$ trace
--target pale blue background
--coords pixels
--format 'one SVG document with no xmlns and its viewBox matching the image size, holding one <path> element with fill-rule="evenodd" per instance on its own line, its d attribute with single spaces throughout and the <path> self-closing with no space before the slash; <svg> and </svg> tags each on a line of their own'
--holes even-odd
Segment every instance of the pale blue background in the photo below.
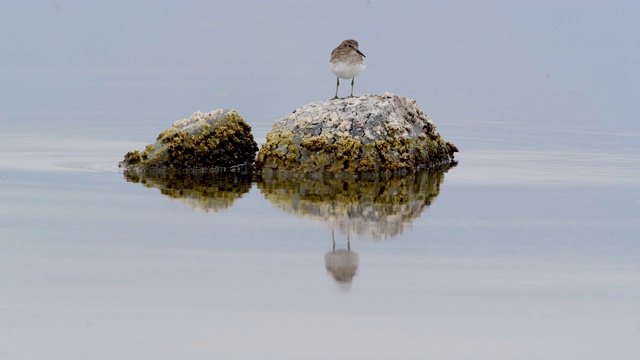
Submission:
<svg viewBox="0 0 640 360">
<path fill-rule="evenodd" d="M 382 93 L 386 91 L 414 98 L 445 126 L 448 119 L 492 120 L 573 127 L 592 126 L 619 131 L 638 130 L 639 94 L 640 28 L 636 19 L 640 6 L 634 1 L 437 1 L 433 2 L 357 1 L 240 1 L 236 2 L 178 1 L 63 1 L 0 1 L 1 25 L 0 50 L 0 106 L 6 120 L 30 125 L 40 113 L 65 112 L 61 117 L 79 127 L 109 131 L 104 123 L 157 124 L 154 129 L 197 110 L 207 111 L 217 107 L 235 108 L 264 133 L 273 120 L 300 105 L 332 96 L 334 82 L 326 64 L 331 50 L 346 38 L 356 38 L 367 56 L 368 68 L 356 81 L 357 93 Z M 147 128 L 135 137 L 146 140 Z"/>
</svg>

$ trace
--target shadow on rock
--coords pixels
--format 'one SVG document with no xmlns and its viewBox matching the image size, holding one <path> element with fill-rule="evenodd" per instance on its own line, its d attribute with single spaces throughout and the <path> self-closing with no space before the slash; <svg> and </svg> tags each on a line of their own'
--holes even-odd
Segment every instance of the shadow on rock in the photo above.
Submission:
<svg viewBox="0 0 640 360">
<path fill-rule="evenodd" d="M 227 172 L 221 173 L 206 171 L 132 171 L 126 170 L 123 175 L 128 182 L 139 183 L 149 188 L 158 188 L 162 194 L 189 205 L 195 210 L 210 212 L 217 212 L 231 207 L 235 201 L 251 189 L 253 176 L 249 170 L 242 172 Z"/>
<path fill-rule="evenodd" d="M 319 178 L 294 177 L 276 174 L 268 177 L 259 177 L 257 184 L 259 189 L 274 206 L 294 215 L 309 217 L 328 223 L 331 228 L 343 233 L 380 240 L 389 239 L 402 234 L 405 224 L 411 224 L 432 203 L 439 193 L 446 169 L 424 169 L 403 177 L 358 179 L 338 179 L 331 177 Z"/>
</svg>

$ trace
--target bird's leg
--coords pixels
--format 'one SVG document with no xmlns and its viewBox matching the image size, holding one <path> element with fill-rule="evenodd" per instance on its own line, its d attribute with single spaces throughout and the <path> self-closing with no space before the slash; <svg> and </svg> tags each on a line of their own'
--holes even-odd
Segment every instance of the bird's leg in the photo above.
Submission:
<svg viewBox="0 0 640 360">
<path fill-rule="evenodd" d="M 332 235 L 333 247 L 333 251 L 335 251 L 335 240 L 334 235 L 334 231 L 332 228 Z"/>
<path fill-rule="evenodd" d="M 335 96 L 331 99 L 338 99 L 338 95 L 339 81 L 339 77 L 337 77 L 337 83 Z"/>
<path fill-rule="evenodd" d="M 350 97 L 351 97 L 355 96 L 353 94 L 354 82 L 355 78 L 352 78 L 351 87 L 351 93 Z"/>
</svg>

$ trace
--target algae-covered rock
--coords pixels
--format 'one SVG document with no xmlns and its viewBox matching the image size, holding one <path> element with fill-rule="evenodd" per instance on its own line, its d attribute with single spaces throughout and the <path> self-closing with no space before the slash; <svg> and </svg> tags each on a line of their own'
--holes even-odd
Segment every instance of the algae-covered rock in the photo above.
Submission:
<svg viewBox="0 0 640 360">
<path fill-rule="evenodd" d="M 265 173 L 289 172 L 294 174 L 307 173 L 353 174 L 374 173 L 401 173 L 412 172 L 420 168 L 445 166 L 454 162 L 454 153 L 458 151 L 454 145 L 446 141 L 435 131 L 436 125 L 416 104 L 414 100 L 387 93 L 383 95 L 366 95 L 358 97 L 322 101 L 309 104 L 295 110 L 286 116 L 274 122 L 272 130 L 267 136 L 267 142 L 260 148 L 255 165 L 256 170 Z"/>
<path fill-rule="evenodd" d="M 160 133 L 155 143 L 147 146 L 143 152 L 137 150 L 127 153 L 120 166 L 130 170 L 169 169 L 231 169 L 238 166 L 251 165 L 254 160 L 258 148 L 251 132 L 251 127 L 238 114 L 235 110 L 227 110 L 219 109 L 206 113 L 196 112 L 189 118 L 174 122 L 172 127 Z"/>
</svg>

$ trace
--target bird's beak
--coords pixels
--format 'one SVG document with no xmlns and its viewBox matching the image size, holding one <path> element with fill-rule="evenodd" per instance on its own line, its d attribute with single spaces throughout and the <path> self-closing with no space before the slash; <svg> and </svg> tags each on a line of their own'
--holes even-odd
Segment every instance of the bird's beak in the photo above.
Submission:
<svg viewBox="0 0 640 360">
<path fill-rule="evenodd" d="M 355 49 L 357 53 L 361 55 L 366 58 L 366 56 L 361 52 L 357 49 Z"/>
</svg>

